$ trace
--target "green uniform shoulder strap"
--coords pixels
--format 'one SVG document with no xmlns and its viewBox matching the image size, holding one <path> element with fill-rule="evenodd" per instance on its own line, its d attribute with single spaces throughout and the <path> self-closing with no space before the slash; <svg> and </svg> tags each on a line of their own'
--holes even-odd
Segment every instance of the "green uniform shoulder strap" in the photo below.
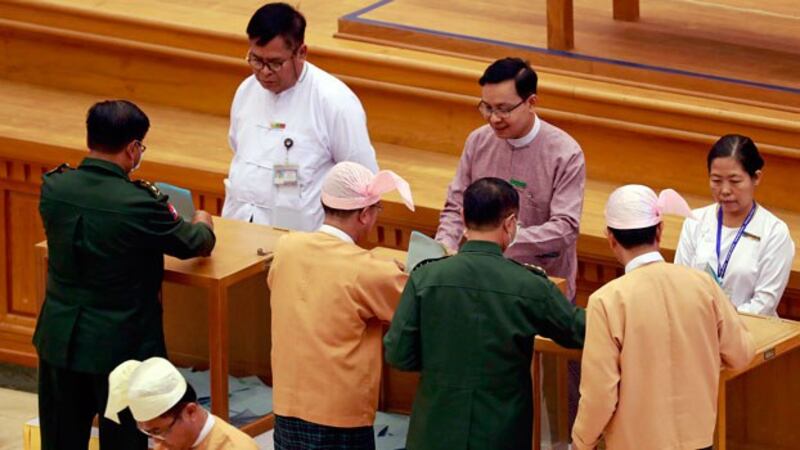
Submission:
<svg viewBox="0 0 800 450">
<path fill-rule="evenodd" d="M 58 174 L 62 173 L 66 171 L 75 170 L 67 163 L 63 163 L 51 170 L 45 173 L 45 176 L 49 176 L 54 174 Z"/>
<path fill-rule="evenodd" d="M 145 180 L 140 179 L 133 181 L 133 184 L 140 188 L 145 190 L 152 196 L 157 199 L 161 198 L 163 195 L 155 184 Z"/>
<path fill-rule="evenodd" d="M 523 267 L 530 272 L 536 275 L 540 276 L 544 278 L 548 278 L 546 271 L 541 267 L 533 264 L 525 263 L 521 263 L 512 259 L 509 260 Z"/>
</svg>

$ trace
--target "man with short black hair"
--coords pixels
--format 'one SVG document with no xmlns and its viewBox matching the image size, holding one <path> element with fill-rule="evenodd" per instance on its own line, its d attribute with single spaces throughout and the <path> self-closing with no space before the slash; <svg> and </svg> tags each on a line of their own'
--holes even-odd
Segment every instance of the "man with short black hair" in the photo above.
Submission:
<svg viewBox="0 0 800 450">
<path fill-rule="evenodd" d="M 719 286 L 708 274 L 682 266 L 665 263 L 659 251 L 664 214 L 691 215 L 691 209 L 675 191 L 667 189 L 657 196 L 650 188 L 640 185 L 626 185 L 614 191 L 607 202 L 605 213 L 609 245 L 618 261 L 625 266 L 625 275 L 604 285 L 590 297 L 587 310 L 586 344 L 583 352 L 580 406 L 572 433 L 574 450 L 591 450 L 596 448 L 601 437 L 605 438 L 606 448 L 617 450 L 642 449 L 654 450 L 699 449 L 710 450 L 715 427 L 720 366 L 738 369 L 748 364 L 754 356 L 754 344 L 736 311 Z"/>
<path fill-rule="evenodd" d="M 540 335 L 551 338 L 565 347 L 582 348 L 585 322 L 584 311 L 572 305 L 540 269 L 504 258 L 503 252 L 515 240 L 519 207 L 519 194 L 511 184 L 499 178 L 483 178 L 474 182 L 464 191 L 463 212 L 467 241 L 457 255 L 420 263 L 412 273 L 406 285 L 390 329 L 384 339 L 387 362 L 401 370 L 421 371 L 421 380 L 414 403 L 407 442 L 408 450 L 435 449 L 459 450 L 474 449 L 530 449 L 532 442 L 532 398 L 531 365 L 534 337 Z"/>
<path fill-rule="evenodd" d="M 481 100 L 478 105 L 479 112 L 488 123 L 472 132 L 467 139 L 456 174 L 448 189 L 447 199 L 440 216 L 436 238 L 455 252 L 462 241 L 465 226 L 461 216 L 464 189 L 476 180 L 485 177 L 498 177 L 511 183 L 520 195 L 520 209 L 519 214 L 520 232 L 515 241 L 505 252 L 506 256 L 522 263 L 532 263 L 545 269 L 549 275 L 565 278 L 568 284 L 567 297 L 574 302 L 577 267 L 576 247 L 584 193 L 585 169 L 583 153 L 578 143 L 563 131 L 539 118 L 536 113 L 538 77 L 528 63 L 519 58 L 503 58 L 492 63 L 480 78 Z"/>
<path fill-rule="evenodd" d="M 350 161 L 360 163 L 374 172 L 378 169 L 374 150 L 369 140 L 364 109 L 356 96 L 344 83 L 306 60 L 308 51 L 304 38 L 306 22 L 301 13 L 285 3 L 269 3 L 258 9 L 248 23 L 247 32 L 250 42 L 247 60 L 254 74 L 244 80 L 237 90 L 231 107 L 229 141 L 234 154 L 226 184 L 226 196 L 222 215 L 226 217 L 303 231 L 315 231 L 323 223 L 323 212 L 320 206 L 321 183 L 325 175 L 337 162 Z"/>
<path fill-rule="evenodd" d="M 48 242 L 48 268 L 46 292 L 33 340 L 39 357 L 39 410 L 43 450 L 87 448 L 93 417 L 104 409 L 108 392 L 107 376 L 121 361 L 166 355 L 160 298 L 165 254 L 183 258 L 210 255 L 215 243 L 211 217 L 206 211 L 197 211 L 191 224 L 182 219 L 155 186 L 143 180 L 131 181 L 129 176 L 141 163 L 146 147 L 143 142 L 149 127 L 148 117 L 132 102 L 119 100 L 96 103 L 89 111 L 86 122 L 89 153 L 76 170 L 64 164 L 44 175 L 41 189 L 40 212 Z M 121 426 L 100 419 L 100 444 L 105 449 L 146 449 L 147 442 L 129 415 L 123 415 Z"/>
</svg>

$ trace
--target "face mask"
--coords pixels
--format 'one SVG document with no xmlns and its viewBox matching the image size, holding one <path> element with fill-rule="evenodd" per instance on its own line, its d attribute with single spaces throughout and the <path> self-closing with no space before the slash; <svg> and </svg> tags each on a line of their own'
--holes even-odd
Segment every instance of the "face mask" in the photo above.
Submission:
<svg viewBox="0 0 800 450">
<path fill-rule="evenodd" d="M 511 240 L 506 247 L 507 248 L 511 247 L 513 245 L 517 242 L 517 237 L 519 237 L 519 231 L 522 227 L 519 222 L 519 218 L 515 221 L 516 229 L 514 232 L 514 236 Z"/>
<path fill-rule="evenodd" d="M 130 171 L 129 173 L 132 173 L 137 170 L 140 166 L 142 162 L 144 153 L 144 148 L 140 148 L 139 155 L 140 155 L 139 159 L 134 165 Z M 141 144 L 140 144 L 138 145 L 143 145 Z"/>
<path fill-rule="evenodd" d="M 508 247 L 510 247 L 516 243 L 520 232 L 521 226 L 518 220 L 516 223 L 516 228 L 515 233 L 513 239 L 509 242 Z"/>
</svg>

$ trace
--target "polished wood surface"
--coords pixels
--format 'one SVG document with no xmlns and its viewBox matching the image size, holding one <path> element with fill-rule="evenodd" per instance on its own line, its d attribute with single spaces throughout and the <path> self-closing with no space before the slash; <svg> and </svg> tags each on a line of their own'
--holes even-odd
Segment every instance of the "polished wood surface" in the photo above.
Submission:
<svg viewBox="0 0 800 450">
<path fill-rule="evenodd" d="M 214 229 L 217 240 L 213 257 L 207 258 L 193 258 L 182 260 L 169 256 L 165 257 L 165 281 L 205 287 L 218 280 L 228 285 L 233 284 L 252 275 L 248 270 L 264 272 L 267 253 L 271 251 L 277 241 L 285 232 L 272 227 L 217 217 L 213 217 Z"/>
<path fill-rule="evenodd" d="M 613 17 L 615 20 L 634 21 L 639 19 L 640 9 L 639 0 L 613 0 Z"/>
<path fill-rule="evenodd" d="M 547 20 L 547 47 L 551 49 L 565 51 L 574 48 L 574 39 L 573 0 L 547 0 L 546 8 Z"/>
<path fill-rule="evenodd" d="M 795 1 L 785 0 L 766 3 L 755 0 L 668 1 L 642 0 L 642 13 L 636 21 L 637 9 L 631 0 L 614 2 L 614 15 L 622 20 L 613 20 L 610 1 L 574 0 L 575 30 L 574 53 L 591 57 L 622 61 L 628 64 L 609 63 L 595 59 L 578 59 L 518 47 L 527 46 L 545 49 L 557 26 L 567 27 L 561 34 L 568 35 L 568 26 L 554 17 L 566 17 L 569 12 L 548 15 L 567 8 L 563 0 L 548 0 L 507 2 L 501 9 L 491 0 L 463 0 L 447 8 L 421 0 L 395 0 L 361 15 L 365 21 L 347 18 L 340 22 L 340 36 L 383 44 L 475 58 L 495 58 L 511 52 L 524 55 L 539 66 L 694 91 L 702 97 L 710 93 L 736 98 L 757 97 L 777 105 L 800 107 L 799 83 L 795 74 L 800 73 L 800 39 L 795 31 L 800 24 Z M 773 90 L 682 75 L 669 70 L 690 72 L 789 88 L 795 92 Z M 643 64 L 666 69 L 652 70 L 630 65 Z M 556 45 L 554 49 L 565 50 L 564 46 Z"/>
</svg>

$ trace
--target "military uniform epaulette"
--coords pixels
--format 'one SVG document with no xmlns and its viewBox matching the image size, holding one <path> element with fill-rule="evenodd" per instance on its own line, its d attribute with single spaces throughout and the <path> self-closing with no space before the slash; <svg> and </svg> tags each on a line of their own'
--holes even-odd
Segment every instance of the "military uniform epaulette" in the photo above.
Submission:
<svg viewBox="0 0 800 450">
<path fill-rule="evenodd" d="M 153 197 L 157 199 L 163 196 L 163 195 L 156 185 L 148 181 L 139 179 L 133 182 L 136 186 L 144 189 L 148 191 Z"/>
<path fill-rule="evenodd" d="M 541 267 L 533 264 L 525 263 L 521 263 L 512 259 L 510 260 L 523 267 L 529 271 L 537 275 L 547 278 L 548 276 L 545 270 Z"/>
<path fill-rule="evenodd" d="M 62 173 L 67 170 L 74 170 L 73 168 L 68 165 L 70 164 L 64 163 L 61 164 L 55 168 L 45 173 L 45 176 L 47 176 L 58 173 Z"/>
<path fill-rule="evenodd" d="M 411 271 L 412 273 L 416 270 L 423 266 L 424 266 L 433 262 L 439 261 L 447 258 L 451 256 L 447 255 L 442 257 L 426 259 L 417 263 Z"/>
</svg>

